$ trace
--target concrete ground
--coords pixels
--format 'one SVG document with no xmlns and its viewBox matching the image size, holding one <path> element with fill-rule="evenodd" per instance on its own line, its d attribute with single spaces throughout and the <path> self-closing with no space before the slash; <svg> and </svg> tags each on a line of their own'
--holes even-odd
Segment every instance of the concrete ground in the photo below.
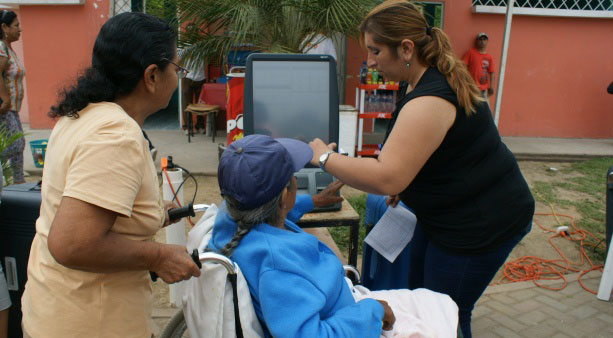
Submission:
<svg viewBox="0 0 613 338">
<path fill-rule="evenodd" d="M 613 301 L 607 302 L 599 300 L 580 286 L 576 275 L 567 275 L 568 286 L 560 291 L 552 291 L 535 286 L 532 282 L 524 282 L 492 286 L 487 289 L 477 304 L 473 313 L 473 336 L 479 337 L 613 337 Z M 613 139 L 578 139 L 503 137 L 504 141 L 519 160 L 567 161 L 600 156 L 613 156 Z M 206 175 L 216 175 L 217 162 L 217 144 L 225 142 L 225 135 L 220 134 L 214 143 L 209 136 L 197 135 L 187 144 L 187 137 L 178 131 L 147 131 L 152 142 L 158 149 L 158 167 L 160 157 L 171 155 L 175 162 L 194 173 Z M 178 310 L 171 308 L 155 308 L 152 314 L 155 333 L 159 334 L 170 316 Z M 593 272 L 582 278 L 586 287 L 597 290 L 601 275 L 601 272 Z M 28 130 L 26 125 L 26 141 L 48 138 L 51 130 Z M 24 154 L 26 172 L 40 173 L 40 169 L 34 167 L 29 145 Z"/>
<path fill-rule="evenodd" d="M 172 156 L 174 161 L 194 174 L 216 175 L 218 160 L 218 143 L 225 143 L 225 133 L 219 130 L 214 143 L 211 137 L 200 134 L 192 137 L 191 143 L 187 143 L 187 136 L 177 130 L 147 130 L 147 135 L 158 150 L 156 165 L 159 167 L 159 159 L 164 156 Z M 577 160 L 591 157 L 608 156 L 613 156 L 613 139 L 576 139 L 554 138 L 503 137 L 503 141 L 515 155 L 518 160 L 567 161 Z M 48 139 L 51 129 L 30 129 L 25 124 L 24 129 L 27 141 L 42 139 Z M 24 156 L 24 167 L 27 172 L 40 173 L 41 169 L 34 167 L 29 145 L 26 145 Z"/>
</svg>

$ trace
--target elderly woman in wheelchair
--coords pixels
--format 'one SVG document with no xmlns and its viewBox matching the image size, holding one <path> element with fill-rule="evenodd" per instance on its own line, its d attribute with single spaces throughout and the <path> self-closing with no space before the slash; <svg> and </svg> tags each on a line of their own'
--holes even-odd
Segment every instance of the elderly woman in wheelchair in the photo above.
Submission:
<svg viewBox="0 0 613 338">
<path fill-rule="evenodd" d="M 346 280 L 342 265 L 333 252 L 315 237 L 302 231 L 294 222 L 313 207 L 311 199 L 296 196 L 297 183 L 293 175 L 310 161 L 312 152 L 308 145 L 300 141 L 289 139 L 276 139 L 261 135 L 250 135 L 231 144 L 221 157 L 218 172 L 218 181 L 225 203 L 216 217 L 208 247 L 228 257 L 240 266 L 250 292 L 254 309 L 266 336 L 281 337 L 364 337 L 397 336 L 391 333 L 396 321 L 394 312 L 388 303 L 402 298 L 396 293 L 385 296 L 383 292 L 368 294 L 355 290 Z M 421 321 L 429 319 L 419 315 L 411 317 L 418 323 L 418 333 L 423 331 L 425 336 L 442 336 L 434 329 L 425 328 Z M 455 311 L 455 323 L 450 323 L 453 332 L 446 336 L 454 336 L 457 323 L 457 308 L 454 303 L 451 312 Z M 436 294 L 446 301 L 453 303 L 447 296 Z M 429 320 L 433 325 L 442 317 Z M 412 293 L 409 290 L 391 290 Z"/>
</svg>

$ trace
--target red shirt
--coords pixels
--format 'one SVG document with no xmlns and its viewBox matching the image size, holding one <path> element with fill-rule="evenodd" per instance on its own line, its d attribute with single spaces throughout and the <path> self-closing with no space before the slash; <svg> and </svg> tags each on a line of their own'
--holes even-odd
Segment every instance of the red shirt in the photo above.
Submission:
<svg viewBox="0 0 613 338">
<path fill-rule="evenodd" d="M 487 53 L 480 53 L 476 48 L 472 48 L 464 54 L 463 59 L 464 62 L 467 66 L 469 72 L 473 78 L 480 89 L 481 90 L 487 90 L 490 86 L 490 73 L 493 73 L 494 71 L 493 59 L 491 55 Z"/>
</svg>

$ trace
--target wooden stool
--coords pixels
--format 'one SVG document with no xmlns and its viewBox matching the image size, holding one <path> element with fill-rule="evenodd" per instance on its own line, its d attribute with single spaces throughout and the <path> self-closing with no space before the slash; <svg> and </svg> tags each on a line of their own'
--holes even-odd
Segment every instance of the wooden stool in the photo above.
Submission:
<svg viewBox="0 0 613 338">
<path fill-rule="evenodd" d="M 185 110 L 188 116 L 187 121 L 188 139 L 188 143 L 192 142 L 191 141 L 192 129 L 192 115 L 199 115 L 203 116 L 206 115 L 206 132 L 211 133 L 212 137 L 212 142 L 216 141 L 215 140 L 215 122 L 217 113 L 219 110 L 219 105 L 199 104 L 189 104 Z"/>
</svg>

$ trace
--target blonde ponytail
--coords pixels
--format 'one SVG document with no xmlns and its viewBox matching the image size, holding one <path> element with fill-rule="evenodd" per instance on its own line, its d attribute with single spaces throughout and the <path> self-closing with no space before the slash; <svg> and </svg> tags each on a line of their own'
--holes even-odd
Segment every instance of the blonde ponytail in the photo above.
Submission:
<svg viewBox="0 0 613 338">
<path fill-rule="evenodd" d="M 468 117 L 476 110 L 476 104 L 484 101 L 477 86 L 472 78 L 463 62 L 456 57 L 452 50 L 449 38 L 441 29 L 434 27 L 429 28 L 426 20 L 418 6 L 408 0 L 388 0 L 372 9 L 363 21 L 360 27 L 362 44 L 366 32 L 372 35 L 374 41 L 388 46 L 394 52 L 403 39 L 409 39 L 414 42 L 419 62 L 429 67 L 436 67 L 446 78 L 448 83 L 457 96 L 459 105 L 463 108 Z"/>
</svg>

